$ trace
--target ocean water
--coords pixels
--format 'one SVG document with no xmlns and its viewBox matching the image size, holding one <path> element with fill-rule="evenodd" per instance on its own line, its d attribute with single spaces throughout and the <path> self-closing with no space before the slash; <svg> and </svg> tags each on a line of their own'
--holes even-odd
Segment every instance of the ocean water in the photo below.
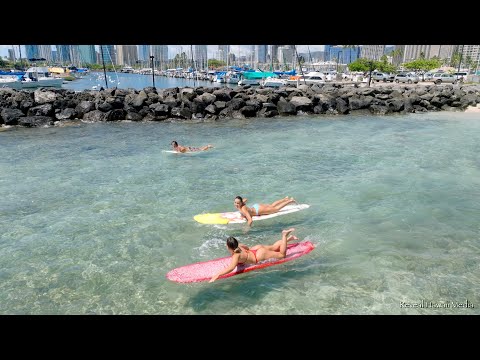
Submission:
<svg viewBox="0 0 480 360">
<path fill-rule="evenodd" d="M 267 314 L 284 315 L 351 314 L 480 314 L 480 116 L 474 113 L 442 112 L 434 113 L 385 116 L 305 116 L 223 121 L 208 123 L 100 123 L 34 129 L 22 128 L 0 131 L 0 314 L 169 314 L 194 315 Z M 317 248 L 305 256 L 290 262 L 209 283 L 179 284 L 165 279 L 166 273 L 175 267 L 226 256 L 225 238 L 231 235 L 250 246 L 279 240 L 282 229 L 293 227 L 298 238 L 312 241 Z M 233 200 L 237 194 L 248 198 L 250 202 L 268 203 L 288 195 L 311 205 L 309 209 L 255 223 L 253 227 L 197 224 L 192 216 L 205 212 L 234 211 Z M 214 144 L 214 150 L 189 156 L 164 153 L 172 140 L 191 146 Z"/>
<path fill-rule="evenodd" d="M 103 72 L 92 72 L 87 75 L 73 81 L 68 81 L 62 84 L 62 88 L 77 91 L 90 90 L 94 87 L 100 90 L 100 87 L 107 88 L 107 84 L 109 88 L 116 87 L 125 89 L 130 88 L 141 90 L 146 87 L 153 86 L 153 80 L 152 75 L 146 75 L 115 72 L 107 72 L 107 82 L 105 82 L 105 77 Z M 227 85 L 203 80 L 202 81 L 190 79 L 178 78 L 159 76 L 155 76 L 155 86 L 157 89 L 179 87 L 196 87 L 200 86 L 207 87 L 220 87 Z M 236 85 L 228 84 L 229 87 L 237 87 Z"/>
</svg>

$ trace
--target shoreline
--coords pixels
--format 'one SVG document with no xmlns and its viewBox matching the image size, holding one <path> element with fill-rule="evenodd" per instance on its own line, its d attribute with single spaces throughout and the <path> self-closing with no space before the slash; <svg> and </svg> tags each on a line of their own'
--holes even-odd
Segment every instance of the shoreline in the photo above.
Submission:
<svg viewBox="0 0 480 360">
<path fill-rule="evenodd" d="M 78 120 L 85 122 L 116 121 L 126 120 L 135 122 L 146 121 L 220 121 L 224 119 L 267 118 L 277 116 L 318 115 L 346 115 L 360 110 L 367 111 L 372 115 L 384 115 L 396 113 L 411 113 L 435 111 L 457 111 L 480 112 L 480 85 L 377 85 L 369 87 L 351 86 L 339 83 L 331 84 L 298 85 L 298 87 L 284 86 L 276 88 L 243 86 L 235 89 L 227 87 L 192 87 L 158 88 L 148 87 L 141 90 L 114 88 L 110 88 L 100 91 L 85 90 L 80 92 L 64 89 L 53 89 L 41 88 L 31 92 L 23 90 L 0 88 L 0 127 L 13 126 L 34 127 L 53 126 Z"/>
</svg>

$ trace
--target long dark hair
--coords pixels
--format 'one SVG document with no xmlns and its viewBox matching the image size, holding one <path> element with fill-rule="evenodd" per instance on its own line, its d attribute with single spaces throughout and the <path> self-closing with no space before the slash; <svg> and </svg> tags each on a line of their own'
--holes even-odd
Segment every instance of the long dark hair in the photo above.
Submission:
<svg viewBox="0 0 480 360">
<path fill-rule="evenodd" d="M 236 196 L 234 200 L 239 199 L 240 200 L 243 205 L 244 203 L 243 198 L 240 196 Z"/>
<path fill-rule="evenodd" d="M 237 239 L 231 236 L 229 238 L 228 236 L 226 243 L 227 241 L 227 247 L 232 250 L 236 253 L 240 253 L 241 251 L 241 249 L 239 248 Z"/>
<path fill-rule="evenodd" d="M 173 144 L 176 148 L 178 145 L 178 144 L 174 139 L 171 143 L 172 146 Z"/>
</svg>

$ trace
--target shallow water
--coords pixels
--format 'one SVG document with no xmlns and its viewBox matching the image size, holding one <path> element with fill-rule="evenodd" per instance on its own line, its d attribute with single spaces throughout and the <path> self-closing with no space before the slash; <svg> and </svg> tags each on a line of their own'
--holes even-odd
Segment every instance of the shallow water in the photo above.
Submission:
<svg viewBox="0 0 480 360">
<path fill-rule="evenodd" d="M 223 121 L 211 123 L 100 123 L 35 129 L 21 128 L 0 132 L 0 314 L 445 314 L 480 314 L 480 224 L 480 118 L 478 114 L 442 112 L 436 113 L 384 116 L 317 116 Z M 312 241 L 317 249 L 294 261 L 212 283 L 180 284 L 167 281 L 164 274 L 175 267 L 228 255 L 224 242 L 230 234 L 248 245 L 274 242 L 286 227 L 295 227 L 298 238 Z M 200 225 L 192 217 L 203 212 L 234 211 L 233 200 L 237 194 L 248 198 L 250 202 L 271 202 L 288 195 L 312 206 L 306 210 L 255 223 L 249 232 L 244 225 L 224 226 Z M 180 144 L 197 146 L 212 143 L 216 149 L 192 156 L 164 153 L 175 138 Z M 467 304 L 467 308 L 453 307 L 452 302 Z"/>
</svg>

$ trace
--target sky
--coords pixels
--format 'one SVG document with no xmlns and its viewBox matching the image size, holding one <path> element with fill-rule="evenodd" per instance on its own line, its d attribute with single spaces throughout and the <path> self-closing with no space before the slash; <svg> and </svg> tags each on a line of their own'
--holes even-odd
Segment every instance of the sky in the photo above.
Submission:
<svg viewBox="0 0 480 360">
<path fill-rule="evenodd" d="M 324 45 L 297 45 L 297 52 L 308 52 L 308 47 L 311 52 L 316 51 L 321 51 L 324 49 Z M 250 45 L 231 45 L 231 52 L 242 55 L 247 54 L 250 50 Z M 170 58 L 174 56 L 182 50 L 185 51 L 189 49 L 189 45 L 169 45 L 169 56 Z M 8 56 L 8 49 L 12 49 L 12 45 L 0 45 L 0 56 L 3 57 Z M 213 57 L 215 52 L 219 49 L 217 45 L 208 45 L 208 56 Z M 22 57 L 24 57 L 25 49 L 22 45 Z M 18 49 L 16 46 L 16 52 L 18 57 Z M 54 48 L 54 46 L 51 47 Z M 98 51 L 98 45 L 97 48 Z"/>
</svg>

